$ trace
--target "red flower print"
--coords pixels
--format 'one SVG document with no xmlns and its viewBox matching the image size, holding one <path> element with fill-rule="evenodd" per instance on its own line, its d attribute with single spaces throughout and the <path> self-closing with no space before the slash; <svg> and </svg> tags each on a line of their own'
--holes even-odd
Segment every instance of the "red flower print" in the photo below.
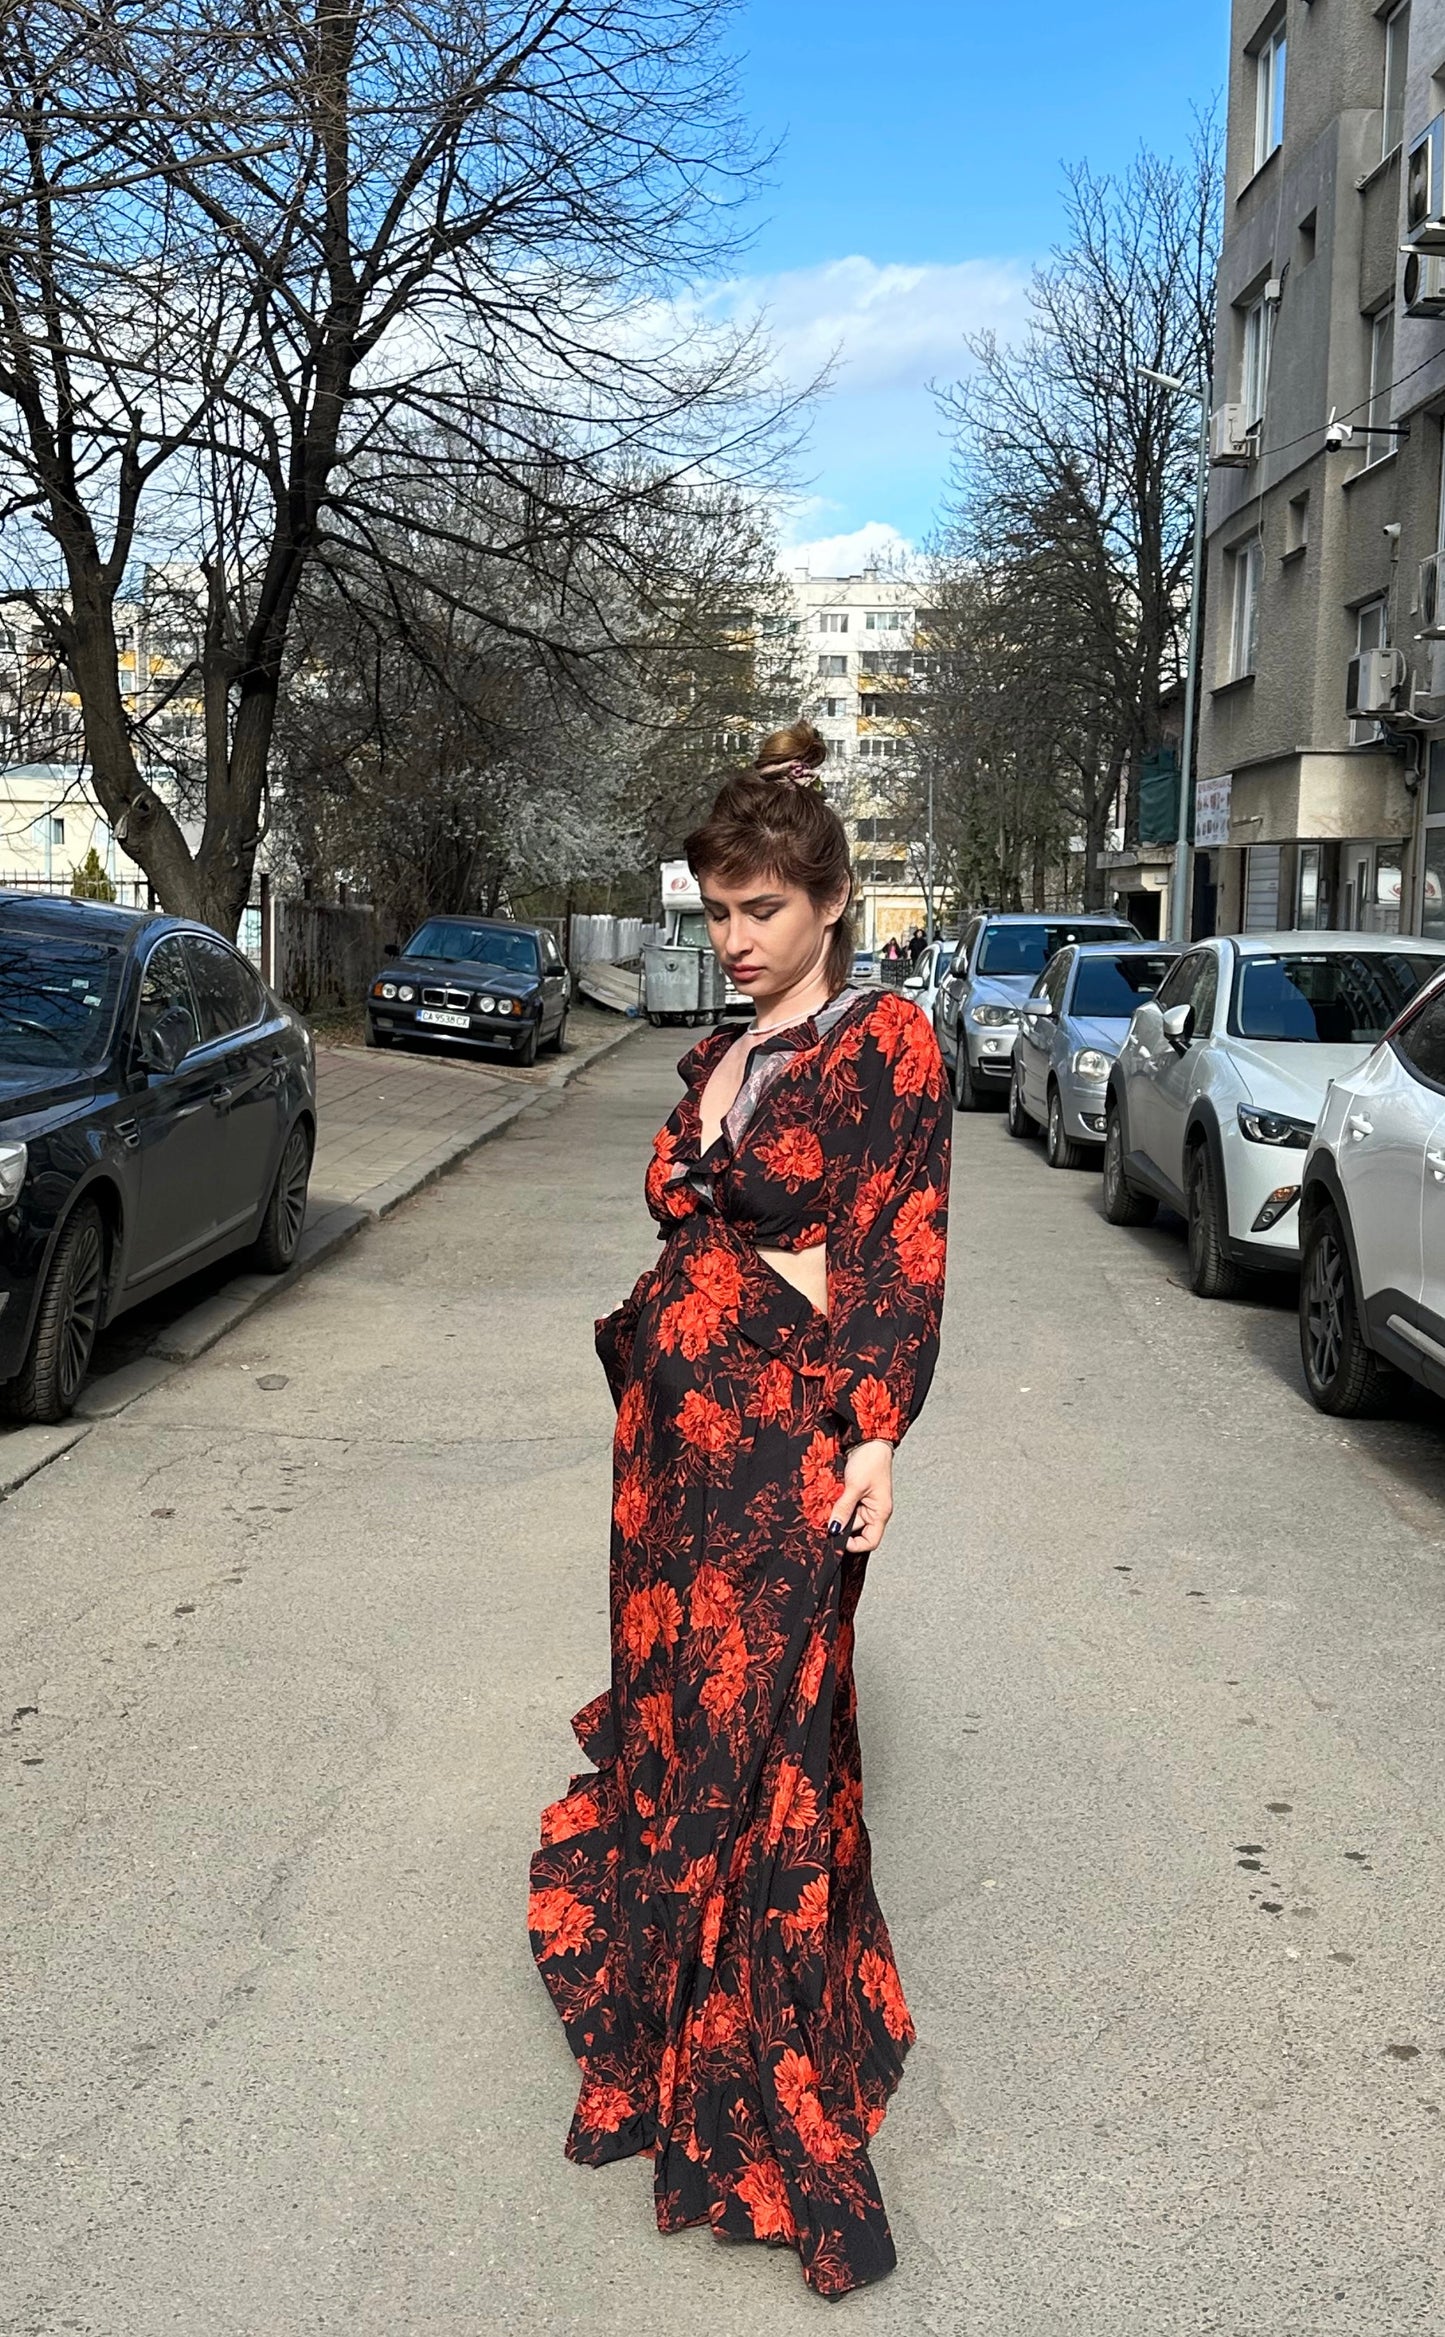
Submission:
<svg viewBox="0 0 1445 2337">
<path fill-rule="evenodd" d="M 801 1499 L 806 1522 L 818 1532 L 826 1529 L 831 1513 L 843 1490 L 841 1475 L 835 1466 L 839 1449 L 837 1439 L 820 1430 L 815 1432 L 801 1462 Z"/>
<path fill-rule="evenodd" d="M 883 1167 L 873 1172 L 861 1181 L 857 1189 L 852 1212 L 854 1225 L 860 1234 L 867 1234 L 890 1198 L 894 1188 L 894 1175 L 891 1167 Z"/>
<path fill-rule="evenodd" d="M 786 1759 L 780 1766 L 773 1796 L 766 1833 L 767 1847 L 775 1847 L 784 1829 L 805 1832 L 816 1823 L 819 1815 L 819 1805 L 815 1788 L 803 1774 L 799 1763 Z"/>
<path fill-rule="evenodd" d="M 528 1929 L 545 1942 L 539 1952 L 539 1961 L 553 1956 L 576 1952 L 588 1941 L 593 1928 L 593 1911 L 567 1888 L 558 1886 L 534 1891 L 529 1895 Z"/>
<path fill-rule="evenodd" d="M 856 2148 L 856 2144 L 825 2116 L 821 2103 L 814 2092 L 803 2096 L 795 2122 L 801 2139 L 810 2156 L 820 2163 L 833 2163 L 841 2156 Z"/>
<path fill-rule="evenodd" d="M 935 1035 L 919 1008 L 894 994 L 885 994 L 878 1002 L 871 1019 L 874 1035 L 885 1059 L 893 1066 L 893 1091 L 900 1097 L 924 1094 L 933 1097 L 941 1092 L 941 1061 Z"/>
<path fill-rule="evenodd" d="M 710 1967 L 715 1966 L 725 1907 L 725 1894 L 719 1889 L 712 1892 L 705 1910 L 700 1933 L 699 1951 L 702 1962 Z"/>
<path fill-rule="evenodd" d="M 783 2052 L 773 2071 L 775 2089 L 783 2110 L 796 2119 L 802 2099 L 816 2088 L 817 2076 L 813 2063 L 806 2055 L 790 2048 Z"/>
<path fill-rule="evenodd" d="M 635 1446 L 645 1411 L 645 1398 L 642 1383 L 634 1380 L 627 1386 L 619 1405 L 616 1429 L 617 1442 L 620 1449 L 631 1452 Z"/>
<path fill-rule="evenodd" d="M 677 2067 L 677 2054 L 674 2045 L 668 2044 L 664 2049 L 660 2060 L 658 2078 L 658 2113 L 660 2121 L 665 2124 L 670 2122 L 671 2118 Z"/>
<path fill-rule="evenodd" d="M 719 1340 L 724 1324 L 723 1313 L 702 1293 L 694 1291 L 664 1308 L 658 1327 L 659 1343 L 668 1354 L 679 1348 L 688 1360 L 695 1361 Z"/>
<path fill-rule="evenodd" d="M 691 1588 L 689 1606 L 692 1630 L 699 1632 L 726 1629 L 737 1620 L 739 1611 L 739 1594 L 732 1580 L 716 1566 L 705 1564 L 698 1569 Z"/>
<path fill-rule="evenodd" d="M 733 1709 L 745 1689 L 749 1657 L 746 1641 L 739 1626 L 735 1623 L 728 1628 L 709 1659 L 709 1675 L 701 1689 L 700 1702 L 714 1719 L 720 1719 Z"/>
<path fill-rule="evenodd" d="M 614 1501 L 613 1516 L 619 1532 L 625 1540 L 633 1541 L 639 1538 L 645 1527 L 651 1511 L 651 1494 L 645 1473 L 640 1467 L 633 1467 L 623 1476 L 618 1484 Z"/>
<path fill-rule="evenodd" d="M 737 1259 L 725 1248 L 710 1248 L 686 1260 L 686 1273 L 697 1289 L 722 1313 L 736 1313 L 742 1297 L 742 1273 Z"/>
<path fill-rule="evenodd" d="M 729 1453 L 738 1442 L 740 1425 L 737 1415 L 700 1390 L 692 1389 L 686 1393 L 678 1418 L 679 1431 L 690 1445 L 714 1457 Z"/>
<path fill-rule="evenodd" d="M 589 1793 L 576 1793 L 565 1797 L 544 1811 L 542 1822 L 542 1839 L 545 1844 L 559 1843 L 596 1828 L 600 1822 L 600 1811 L 595 1797 Z"/>
<path fill-rule="evenodd" d="M 750 2163 L 737 2181 L 736 2192 L 748 2210 L 755 2237 L 760 2240 L 781 2239 L 790 2241 L 796 2238 L 796 2230 L 781 2170 L 774 2160 L 758 2160 Z"/>
<path fill-rule="evenodd" d="M 797 1694 L 800 1713 L 815 1705 L 827 1669 L 828 1655 L 826 1644 L 820 1635 L 814 1631 L 811 1636 L 798 1674 Z"/>
<path fill-rule="evenodd" d="M 734 2041 L 744 2032 L 745 2020 L 743 2008 L 738 1998 L 715 1986 L 708 1995 L 703 2011 L 699 2029 L 699 2042 L 704 2050 L 713 2050 Z M 713 1953 L 704 1955 L 704 1961 L 712 1963 Z M 721 1893 L 717 1902 L 721 1905 Z"/>
<path fill-rule="evenodd" d="M 881 2012 L 889 2034 L 897 2040 L 912 2036 L 912 2027 L 896 1966 L 875 1950 L 864 1951 L 859 1968 L 859 1976 L 865 1998 L 874 2009 Z"/>
<path fill-rule="evenodd" d="M 893 1230 L 893 1239 L 903 1271 L 911 1283 L 927 1285 L 942 1281 L 946 1253 L 944 1237 L 932 1219 L 940 1206 L 942 1196 L 931 1184 L 913 1189 L 901 1206 Z"/>
<path fill-rule="evenodd" d="M 793 1390 L 793 1375 L 788 1365 L 779 1358 L 771 1358 L 760 1372 L 754 1388 L 753 1402 L 757 1417 L 764 1422 L 783 1421 L 791 1409 Z"/>
<path fill-rule="evenodd" d="M 659 1638 L 668 1651 L 675 1645 L 682 1623 L 682 1608 L 675 1592 L 667 1584 L 656 1584 L 633 1592 L 626 1601 L 622 1616 L 622 1634 L 625 1646 L 637 1664 L 648 1661 Z"/>
<path fill-rule="evenodd" d="M 896 1444 L 901 1437 L 903 1424 L 899 1407 L 884 1382 L 876 1377 L 870 1376 L 859 1383 L 852 1394 L 852 1410 L 862 1441 L 884 1439 Z"/>
<path fill-rule="evenodd" d="M 594 2132 L 614 2132 L 633 2114 L 634 2106 L 630 2097 L 622 2088 L 601 2082 L 584 2085 L 578 2107 L 578 2119 L 583 2126 Z"/>
<path fill-rule="evenodd" d="M 660 1691 L 641 1696 L 638 1700 L 637 1711 L 644 1730 L 650 1742 L 665 1759 L 671 1760 L 675 1751 L 673 1702 L 670 1694 Z"/>
<path fill-rule="evenodd" d="M 804 1184 L 816 1182 L 823 1174 L 824 1158 L 821 1143 L 813 1129 L 808 1127 L 783 1128 L 773 1141 L 758 1143 L 756 1154 L 769 1176 L 785 1185 L 789 1193 L 798 1193 Z"/>
<path fill-rule="evenodd" d="M 804 1885 L 796 1910 L 773 1909 L 780 1918 L 784 1937 L 790 1946 L 808 1945 L 816 1949 L 819 1942 L 813 1935 L 821 1933 L 827 1923 L 829 1900 L 829 1885 L 826 1873 L 815 1877 Z"/>
</svg>

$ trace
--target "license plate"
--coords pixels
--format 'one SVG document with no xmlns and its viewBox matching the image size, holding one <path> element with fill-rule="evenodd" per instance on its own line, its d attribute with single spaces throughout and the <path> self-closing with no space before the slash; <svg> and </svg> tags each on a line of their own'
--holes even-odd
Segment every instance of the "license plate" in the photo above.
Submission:
<svg viewBox="0 0 1445 2337">
<path fill-rule="evenodd" d="M 468 1030 L 471 1018 L 465 1013 L 456 1013 L 434 1010 L 420 1009 L 416 1018 L 421 1023 L 459 1030 Z"/>
</svg>

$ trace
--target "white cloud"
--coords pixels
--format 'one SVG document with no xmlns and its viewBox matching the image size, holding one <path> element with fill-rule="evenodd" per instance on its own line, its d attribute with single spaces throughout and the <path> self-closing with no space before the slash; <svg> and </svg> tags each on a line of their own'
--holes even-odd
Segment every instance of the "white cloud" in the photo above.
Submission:
<svg viewBox="0 0 1445 2337">
<path fill-rule="evenodd" d="M 918 386 L 934 378 L 951 379 L 966 364 L 965 337 L 989 329 L 1006 339 L 1019 335 L 1027 320 L 1027 267 L 1015 260 L 977 259 L 948 264 L 882 264 L 857 254 L 811 268 L 733 280 L 710 288 L 703 305 L 717 315 L 735 319 L 762 311 L 783 372 L 795 383 L 805 383 L 836 360 L 835 387 L 842 393 Z"/>
<path fill-rule="evenodd" d="M 779 565 L 791 577 L 859 575 L 868 567 L 905 575 L 913 571 L 917 548 L 888 521 L 868 521 L 858 528 L 842 534 L 818 537 L 802 542 L 785 542 L 779 553 Z M 808 498 L 805 502 L 816 505 L 824 499 Z M 793 526 L 803 513 L 793 514 Z"/>
</svg>

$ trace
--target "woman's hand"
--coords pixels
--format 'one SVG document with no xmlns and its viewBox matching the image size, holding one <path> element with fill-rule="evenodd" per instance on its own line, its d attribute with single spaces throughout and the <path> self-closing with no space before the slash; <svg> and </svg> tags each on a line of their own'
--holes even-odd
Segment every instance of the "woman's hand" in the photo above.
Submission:
<svg viewBox="0 0 1445 2337">
<path fill-rule="evenodd" d="M 828 1531 L 832 1537 L 842 1536 L 856 1509 L 858 1517 L 857 1527 L 845 1545 L 850 1552 L 872 1552 L 878 1548 L 893 1510 L 892 1478 L 893 1446 L 881 1438 L 857 1445 L 848 1453 L 844 1467 L 844 1491 L 831 1514 Z"/>
</svg>

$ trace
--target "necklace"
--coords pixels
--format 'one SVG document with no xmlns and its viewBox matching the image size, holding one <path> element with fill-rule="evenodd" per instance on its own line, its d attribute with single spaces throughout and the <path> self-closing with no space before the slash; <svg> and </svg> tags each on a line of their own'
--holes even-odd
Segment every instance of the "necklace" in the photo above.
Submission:
<svg viewBox="0 0 1445 2337">
<path fill-rule="evenodd" d="M 786 1029 L 808 1018 L 808 1014 L 817 1010 L 807 1010 L 780 1020 L 766 1024 L 754 1024 L 747 1036 L 754 1038 L 779 1029 Z"/>
</svg>

